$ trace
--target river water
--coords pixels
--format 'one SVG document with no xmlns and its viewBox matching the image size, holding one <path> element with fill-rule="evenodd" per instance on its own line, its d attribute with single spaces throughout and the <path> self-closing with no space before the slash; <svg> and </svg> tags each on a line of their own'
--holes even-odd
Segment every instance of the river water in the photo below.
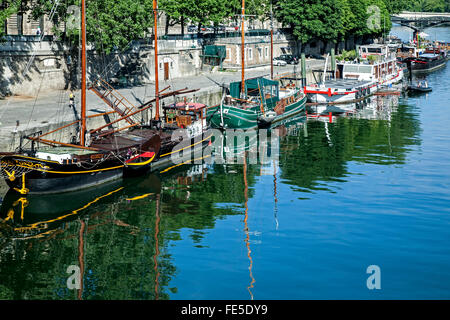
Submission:
<svg viewBox="0 0 450 320">
<path fill-rule="evenodd" d="M 427 95 L 375 97 L 361 105 L 346 106 L 341 116 L 316 120 L 299 117 L 275 129 L 279 137 L 278 153 L 272 153 L 261 163 L 254 163 L 248 159 L 238 164 L 206 163 L 173 167 L 162 173 L 121 181 L 92 190 L 55 196 L 23 197 L 7 194 L 2 202 L 0 229 L 0 299 L 411 299 L 450 298 L 450 66 L 427 75 L 433 91 Z M 450 28 L 436 28 L 424 31 L 441 40 L 450 42 Z M 396 26 L 392 32 L 408 39 L 409 32 Z"/>
</svg>

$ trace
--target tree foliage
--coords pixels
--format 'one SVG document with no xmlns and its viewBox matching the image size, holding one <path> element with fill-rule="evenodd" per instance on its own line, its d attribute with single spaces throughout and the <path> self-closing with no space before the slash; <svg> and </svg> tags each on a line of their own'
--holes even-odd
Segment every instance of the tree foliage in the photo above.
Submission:
<svg viewBox="0 0 450 320">
<path fill-rule="evenodd" d="M 424 11 L 450 11 L 450 4 L 449 0 L 288 0 L 246 0 L 246 9 L 247 19 L 266 20 L 269 16 L 270 8 L 273 3 L 275 17 L 286 26 L 290 28 L 299 41 L 306 42 L 315 39 L 330 41 L 339 41 L 352 36 L 376 36 L 389 31 L 391 27 L 389 15 L 403 10 Z M 153 22 L 152 0 L 87 0 L 87 34 L 88 42 L 94 45 L 98 51 L 108 53 L 116 49 L 122 50 L 133 40 L 143 38 L 152 26 Z M 199 25 L 216 25 L 232 20 L 239 22 L 241 11 L 241 0 L 182 0 L 159 0 L 159 12 L 164 12 L 173 22 L 190 21 Z M 31 10 L 34 18 L 50 13 L 54 2 L 50 0 L 4 0 L 0 12 L 0 23 L 4 23 L 9 16 L 19 10 Z M 79 28 L 67 28 L 69 21 L 74 17 L 67 11 L 70 6 L 80 6 L 80 0 L 60 1 L 54 20 L 54 33 L 76 45 L 79 41 Z M 4 30 L 0 30 L 0 36 Z M 60 30 L 66 30 L 65 34 Z"/>
<path fill-rule="evenodd" d="M 418 12 L 450 12 L 450 1 L 446 0 L 417 0 L 413 1 L 408 1 L 407 5 L 405 7 L 406 11 L 407 10 Z"/>
<path fill-rule="evenodd" d="M 19 9 L 21 2 L 20 0 L 5 0 L 0 6 L 0 25 L 4 25 L 7 19 L 13 14 L 17 13 Z M 5 35 L 4 28 L 0 28 L 0 41 Z"/>
<path fill-rule="evenodd" d="M 277 19 L 285 25 L 290 27 L 294 35 L 299 40 L 304 43 L 314 39 L 318 39 L 326 41 L 336 41 L 353 36 L 372 36 L 379 35 L 390 30 L 391 26 L 389 10 L 384 0 L 277 0 Z"/>
<path fill-rule="evenodd" d="M 192 22 L 204 25 L 218 24 L 222 23 L 226 20 L 236 20 L 240 19 L 241 9 L 241 0 L 231 0 L 227 1 L 217 0 L 204 0 L 200 1 L 196 0 L 185 0 L 181 1 L 177 0 L 159 0 L 159 7 L 170 17 L 178 19 L 182 17 L 191 21 Z M 245 13 L 259 18 L 268 14 L 270 7 L 270 0 L 247 0 L 245 3 Z"/>
<path fill-rule="evenodd" d="M 116 49 L 124 49 L 129 43 L 132 40 L 143 38 L 153 23 L 152 0 L 121 0 L 117 1 L 99 0 L 91 1 L 86 1 L 86 17 L 87 39 L 98 51 L 108 53 Z M 74 23 L 79 12 L 69 11 L 70 6 L 80 7 L 81 0 L 67 0 L 65 1 L 59 1 L 56 12 L 53 18 L 53 33 L 65 40 L 67 40 L 76 46 L 79 42 L 79 23 Z M 12 3 L 19 2 L 23 10 L 31 10 L 32 17 L 36 19 L 45 14 L 49 15 L 55 2 L 51 0 L 7 0 Z M 12 5 L 10 10 L 0 12 L 0 19 L 5 15 L 9 16 L 10 14 L 15 13 Z"/>
</svg>

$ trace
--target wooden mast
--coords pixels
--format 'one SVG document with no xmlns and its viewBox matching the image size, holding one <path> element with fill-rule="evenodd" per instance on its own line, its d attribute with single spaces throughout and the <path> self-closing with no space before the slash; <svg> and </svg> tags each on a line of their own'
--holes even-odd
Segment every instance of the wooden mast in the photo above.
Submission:
<svg viewBox="0 0 450 320">
<path fill-rule="evenodd" d="M 241 66 L 242 70 L 241 83 L 241 98 L 243 98 L 245 94 L 245 70 L 244 72 L 245 66 L 245 32 L 244 28 L 245 8 L 245 0 L 242 0 L 242 4 L 241 23 Z"/>
<path fill-rule="evenodd" d="M 80 141 L 80 145 L 84 147 L 85 145 L 86 120 L 86 31 L 85 0 L 81 0 L 81 46 L 82 44 L 81 53 L 81 112 L 81 120 Z"/>
<path fill-rule="evenodd" d="M 154 25 L 154 42 L 155 72 L 155 103 L 156 109 L 155 116 L 155 120 L 159 120 L 159 92 L 158 65 L 158 61 L 157 40 L 157 0 L 153 0 Z"/>
</svg>

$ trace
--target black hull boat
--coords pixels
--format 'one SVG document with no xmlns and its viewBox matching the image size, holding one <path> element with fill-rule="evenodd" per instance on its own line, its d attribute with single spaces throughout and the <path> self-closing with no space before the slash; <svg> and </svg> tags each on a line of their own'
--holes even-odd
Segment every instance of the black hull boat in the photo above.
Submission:
<svg viewBox="0 0 450 320">
<path fill-rule="evenodd" d="M 432 90 L 432 88 L 428 86 L 428 82 L 424 79 L 422 80 L 420 80 L 415 83 L 414 83 L 411 81 L 408 85 L 407 90 L 411 93 L 422 93 L 431 92 Z"/>
<path fill-rule="evenodd" d="M 65 146 L 53 147 L 25 150 L 15 153 L 0 153 L 0 172 L 10 188 L 22 194 L 33 193 L 56 193 L 72 191 L 91 187 L 126 176 L 131 176 L 150 168 L 150 164 L 155 158 L 160 149 L 161 142 L 159 135 L 154 135 L 147 139 L 141 139 L 145 142 L 141 144 L 135 141 L 121 137 L 113 137 L 116 143 L 112 143 L 112 138 L 94 142 L 89 148 L 83 149 Z"/>
<path fill-rule="evenodd" d="M 116 179 L 134 172 L 150 168 L 150 163 L 156 158 L 161 146 L 161 139 L 157 131 L 150 131 L 138 137 L 132 129 L 138 125 L 131 117 L 149 108 L 149 106 L 140 110 L 127 109 L 122 111 L 119 107 L 122 100 L 111 101 L 116 113 L 121 117 L 93 130 L 87 131 L 87 119 L 96 116 L 102 116 L 109 118 L 108 113 L 91 116 L 86 116 L 86 90 L 87 84 L 86 69 L 86 49 L 85 0 L 81 0 L 81 7 L 81 89 L 81 118 L 78 117 L 71 95 L 71 105 L 76 115 L 76 121 L 45 133 L 39 132 L 29 135 L 21 136 L 20 145 L 15 152 L 0 152 L 0 173 L 10 188 L 23 195 L 29 193 L 55 193 L 71 191 L 94 186 Z M 52 140 L 49 135 L 76 124 L 79 135 L 70 143 Z M 115 130 L 112 125 L 121 121 L 128 121 L 127 126 Z M 25 139 L 32 145 L 26 148 L 22 145 Z M 127 133 L 122 131 L 131 128 Z"/>
<path fill-rule="evenodd" d="M 408 91 L 416 93 L 422 93 L 431 92 L 432 90 L 432 88 L 430 87 L 422 87 L 415 85 L 409 85 L 408 87 Z"/>
<path fill-rule="evenodd" d="M 104 165 L 98 166 L 92 170 L 85 170 L 74 164 L 61 164 L 54 162 L 50 162 L 35 158 L 29 158 L 25 159 L 19 155 L 5 156 L 2 160 L 3 164 L 2 169 L 8 176 L 5 180 L 10 188 L 22 194 L 33 193 L 52 193 L 73 191 L 94 186 L 118 179 L 123 176 L 123 172 L 122 165 L 116 161 L 105 161 Z M 21 171 L 19 177 L 16 177 L 18 167 Z"/>
<path fill-rule="evenodd" d="M 414 73 L 421 72 L 430 72 L 445 66 L 447 59 L 443 54 L 437 54 L 427 53 L 417 57 L 408 57 L 402 61 L 407 64 L 409 70 Z"/>
<path fill-rule="evenodd" d="M 97 79 L 89 89 L 96 93 L 113 111 L 90 116 L 86 116 L 86 29 L 83 22 L 81 28 L 82 42 L 81 57 L 81 119 L 76 115 L 77 120 L 71 123 L 46 133 L 39 132 L 31 135 L 22 136 L 20 145 L 16 152 L 0 152 L 0 173 L 10 188 L 23 195 L 29 193 L 60 193 L 92 187 L 113 180 L 129 176 L 140 175 L 148 171 L 166 166 L 175 161 L 190 161 L 197 150 L 202 150 L 209 143 L 211 136 L 206 120 L 206 105 L 184 101 L 164 107 L 164 119 L 159 119 L 159 99 L 187 93 L 186 89 L 163 93 L 157 89 L 155 93 L 156 98 L 137 108 L 102 79 Z M 79 135 L 72 143 L 50 140 L 49 135 L 76 124 Z M 147 127 L 136 115 L 152 107 L 155 101 L 156 116 Z M 103 116 L 107 123 L 97 128 L 86 130 L 86 119 L 96 116 Z M 32 146 L 26 149 L 21 145 L 25 138 Z M 109 114 L 117 116 L 116 120 L 110 121 Z M 184 135 L 173 135 L 180 129 Z M 82 0 L 82 14 L 86 11 Z M 71 105 L 76 114 L 75 105 Z M 179 153 L 184 154 L 180 159 Z"/>
</svg>

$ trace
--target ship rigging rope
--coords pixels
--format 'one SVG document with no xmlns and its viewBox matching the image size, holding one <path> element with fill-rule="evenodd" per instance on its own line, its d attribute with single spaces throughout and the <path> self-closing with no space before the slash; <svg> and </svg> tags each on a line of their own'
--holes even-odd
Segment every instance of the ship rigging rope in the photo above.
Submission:
<svg viewBox="0 0 450 320">
<path fill-rule="evenodd" d="M 45 73 L 42 73 L 40 84 L 35 98 L 34 101 L 28 122 L 25 128 L 25 130 L 22 130 L 22 132 L 27 131 L 29 127 L 32 117 L 34 112 L 38 97 L 42 87 L 43 79 L 44 79 Z M 13 135 L 11 139 L 11 149 L 14 149 L 15 139 L 15 135 Z M 25 142 L 25 146 L 26 145 L 30 142 L 29 140 Z"/>
<path fill-rule="evenodd" d="M 105 161 L 109 159 L 111 155 L 115 157 L 121 162 L 124 164 L 124 163 L 121 159 L 116 156 L 114 152 L 110 152 L 112 153 L 107 154 L 107 156 L 102 158 L 98 161 L 94 163 L 90 166 L 85 165 L 82 163 L 89 164 L 91 163 L 87 162 L 79 162 L 78 165 L 80 167 L 87 170 L 90 170 L 94 168 Z"/>
<path fill-rule="evenodd" d="M 45 72 L 43 72 L 41 78 L 41 80 L 39 86 L 38 91 L 34 100 L 34 101 L 30 115 L 27 125 L 25 129 L 25 131 L 27 131 L 29 127 L 31 121 L 35 108 L 39 94 L 41 90 L 43 81 L 45 76 Z"/>
<path fill-rule="evenodd" d="M 7 109 L 12 99 L 10 98 L 8 98 L 8 100 L 5 106 L 4 105 L 0 111 L 0 126 L 1 124 L 1 120 Z"/>
<path fill-rule="evenodd" d="M 35 58 L 36 54 L 36 50 L 34 50 L 26 66 L 24 72 L 23 70 L 22 76 L 25 76 L 28 72 Z M 59 4 L 59 0 L 55 0 L 51 9 L 50 13 L 48 17 L 48 21 L 52 21 L 53 19 L 53 17 L 56 12 L 57 8 Z M 39 38 L 39 43 L 41 43 L 45 35 L 45 28 L 43 28 Z"/>
<path fill-rule="evenodd" d="M 14 165 L 3 165 L 1 161 L 0 164 L 0 175 L 6 180 L 10 180 L 12 181 L 21 177 L 22 177 L 22 175 L 32 171 L 32 169 Z"/>
</svg>

